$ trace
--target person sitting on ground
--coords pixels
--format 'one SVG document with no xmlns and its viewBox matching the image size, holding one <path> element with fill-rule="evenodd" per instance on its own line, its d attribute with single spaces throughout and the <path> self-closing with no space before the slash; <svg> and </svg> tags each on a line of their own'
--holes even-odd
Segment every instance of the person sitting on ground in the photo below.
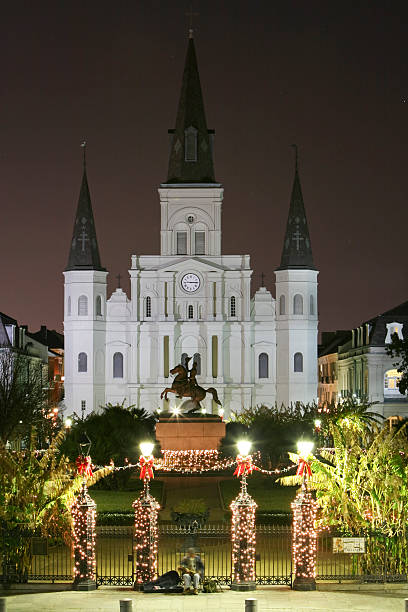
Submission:
<svg viewBox="0 0 408 612">
<path fill-rule="evenodd" d="M 187 550 L 187 554 L 181 561 L 181 569 L 184 587 L 184 594 L 189 593 L 193 589 L 193 594 L 198 595 L 199 584 L 204 575 L 204 565 L 199 555 L 196 555 L 194 547 Z"/>
</svg>

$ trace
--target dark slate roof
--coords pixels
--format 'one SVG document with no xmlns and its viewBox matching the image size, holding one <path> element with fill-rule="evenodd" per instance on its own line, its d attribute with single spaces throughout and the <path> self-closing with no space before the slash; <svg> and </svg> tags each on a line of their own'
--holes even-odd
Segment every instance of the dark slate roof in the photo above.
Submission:
<svg viewBox="0 0 408 612">
<path fill-rule="evenodd" d="M 11 345 L 9 337 L 5 328 L 5 322 L 7 321 L 3 321 L 4 314 L 0 313 L 0 347 L 10 347 Z M 9 317 L 5 317 L 6 320 Z"/>
<path fill-rule="evenodd" d="M 402 333 L 404 338 L 408 338 L 408 300 L 395 307 L 363 323 L 364 326 L 367 322 L 370 326 L 370 346 L 384 346 L 387 333 L 387 324 L 395 322 L 403 323 Z"/>
<path fill-rule="evenodd" d="M 193 37 L 189 37 L 188 45 L 175 129 L 168 132 L 172 134 L 167 183 L 215 183 L 211 135 L 215 131 L 207 129 L 204 106 Z M 185 161 L 185 130 L 191 127 L 197 129 L 197 161 Z"/>
<path fill-rule="evenodd" d="M 46 326 L 42 326 L 38 332 L 27 332 L 27 335 L 32 338 L 46 346 L 50 349 L 64 349 L 64 335 L 60 333 L 55 330 L 49 330 Z"/>
<path fill-rule="evenodd" d="M 351 330 L 338 330 L 334 332 L 322 332 L 322 339 L 321 343 L 318 348 L 318 356 L 320 357 L 334 353 L 338 353 L 338 347 L 344 344 L 350 340 L 352 335 Z"/>
<path fill-rule="evenodd" d="M 70 251 L 66 270 L 104 270 L 101 265 L 91 201 L 85 166 L 84 168 L 83 175 L 77 210 L 76 214 Z"/>
<path fill-rule="evenodd" d="M 288 218 L 285 237 L 279 270 L 292 269 L 308 269 L 315 270 L 308 227 L 302 193 L 298 169 L 298 165 L 296 160 L 295 174 L 291 198 Z"/>
</svg>

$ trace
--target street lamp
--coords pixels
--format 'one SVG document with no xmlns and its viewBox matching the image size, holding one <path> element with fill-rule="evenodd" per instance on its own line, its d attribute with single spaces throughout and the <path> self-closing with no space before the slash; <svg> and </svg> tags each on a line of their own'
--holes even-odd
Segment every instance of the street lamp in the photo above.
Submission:
<svg viewBox="0 0 408 612">
<path fill-rule="evenodd" d="M 307 486 L 307 479 L 312 474 L 310 465 L 308 461 L 314 446 L 313 442 L 302 440 L 297 443 L 299 459 L 297 472 L 302 478 L 302 485 L 291 505 L 293 512 L 292 545 L 293 562 L 295 578 L 293 584 L 293 589 L 303 591 L 316 590 L 316 583 L 315 579 L 316 571 L 316 563 L 317 533 L 315 527 L 315 523 L 317 508 L 317 504 L 314 500 Z"/>
<path fill-rule="evenodd" d="M 256 542 L 255 517 L 256 503 L 247 491 L 246 475 L 252 473 L 253 467 L 250 452 L 252 444 L 247 440 L 240 440 L 237 444 L 239 453 L 237 457 L 237 467 L 234 473 L 237 477 L 241 477 L 241 487 L 240 492 L 230 505 L 232 512 L 231 541 L 232 545 L 232 577 L 231 590 L 247 591 L 256 589 L 255 574 L 255 546 Z"/>
</svg>

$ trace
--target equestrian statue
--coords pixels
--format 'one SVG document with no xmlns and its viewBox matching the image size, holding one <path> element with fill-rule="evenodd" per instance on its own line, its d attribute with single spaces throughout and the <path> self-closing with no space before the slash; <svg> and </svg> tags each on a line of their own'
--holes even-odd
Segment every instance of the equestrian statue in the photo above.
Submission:
<svg viewBox="0 0 408 612">
<path fill-rule="evenodd" d="M 191 357 L 186 358 L 185 366 L 180 364 L 170 370 L 170 374 L 175 377 L 172 383 L 172 386 L 165 389 L 161 394 L 161 399 L 165 398 L 167 400 L 167 394 L 170 392 L 176 394 L 177 398 L 189 397 L 197 405 L 192 409 L 187 412 L 189 413 L 194 412 L 200 408 L 200 401 L 204 399 L 207 393 L 211 393 L 215 402 L 219 405 L 221 405 L 215 388 L 204 389 L 203 387 L 199 386 L 196 380 L 197 372 L 197 363 L 195 360 L 191 369 L 188 369 L 188 364 L 191 359 Z"/>
</svg>

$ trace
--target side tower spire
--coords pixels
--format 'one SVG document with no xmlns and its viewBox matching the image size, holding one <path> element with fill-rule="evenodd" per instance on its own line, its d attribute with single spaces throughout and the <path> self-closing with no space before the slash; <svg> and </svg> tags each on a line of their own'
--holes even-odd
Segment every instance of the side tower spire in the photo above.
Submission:
<svg viewBox="0 0 408 612">
<path fill-rule="evenodd" d="M 290 269 L 315 269 L 306 215 L 298 169 L 298 149 L 297 145 L 292 145 L 295 149 L 295 173 L 284 242 L 279 270 Z"/>
<path fill-rule="evenodd" d="M 75 270 L 96 270 L 105 271 L 101 265 L 94 219 L 86 171 L 86 143 L 82 143 L 83 153 L 83 174 L 73 231 L 73 235 L 71 243 L 66 271 Z"/>
<path fill-rule="evenodd" d="M 213 142 L 214 130 L 208 130 L 206 119 L 199 75 L 192 29 L 190 27 L 187 51 L 177 114 L 175 129 L 169 130 L 171 138 L 171 146 L 168 171 L 167 183 L 215 183 L 215 179 L 213 159 Z"/>
<path fill-rule="evenodd" d="M 277 379 L 277 403 L 288 406 L 297 402 L 309 403 L 315 401 L 317 396 L 317 334 L 318 330 L 317 279 L 318 272 L 314 265 L 310 239 L 298 169 L 298 153 L 296 145 L 295 173 L 280 267 L 276 271 L 276 305 Z"/>
</svg>

